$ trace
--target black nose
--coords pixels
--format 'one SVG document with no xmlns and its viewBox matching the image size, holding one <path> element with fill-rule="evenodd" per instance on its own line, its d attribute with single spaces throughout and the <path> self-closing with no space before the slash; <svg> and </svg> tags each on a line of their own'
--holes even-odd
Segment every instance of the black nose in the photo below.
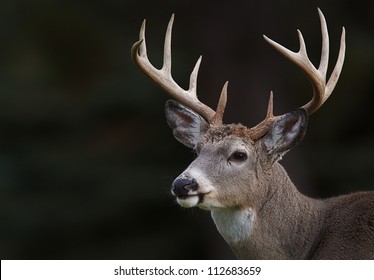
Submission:
<svg viewBox="0 0 374 280">
<path fill-rule="evenodd" d="M 193 179 L 187 179 L 183 178 L 185 179 L 176 179 L 172 184 L 172 189 L 173 193 L 177 196 L 182 196 L 187 195 L 189 191 L 195 191 L 198 189 L 198 185 L 196 181 Z"/>
</svg>

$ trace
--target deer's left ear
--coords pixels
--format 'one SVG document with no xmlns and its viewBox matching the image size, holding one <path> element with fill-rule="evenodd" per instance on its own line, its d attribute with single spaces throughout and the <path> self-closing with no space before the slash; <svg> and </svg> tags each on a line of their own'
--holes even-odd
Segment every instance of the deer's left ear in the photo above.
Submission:
<svg viewBox="0 0 374 280">
<path fill-rule="evenodd" d="M 274 123 L 271 129 L 265 137 L 263 142 L 268 152 L 268 156 L 271 158 L 272 162 L 279 160 L 285 153 L 300 142 L 301 142 L 305 134 L 308 120 L 307 112 L 303 108 L 295 111 L 285 114 L 279 117 Z"/>
</svg>

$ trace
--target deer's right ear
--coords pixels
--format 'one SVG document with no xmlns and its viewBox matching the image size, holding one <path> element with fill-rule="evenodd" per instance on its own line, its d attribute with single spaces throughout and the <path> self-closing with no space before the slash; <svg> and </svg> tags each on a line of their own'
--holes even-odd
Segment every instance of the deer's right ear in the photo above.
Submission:
<svg viewBox="0 0 374 280">
<path fill-rule="evenodd" d="M 186 146 L 193 149 L 203 134 L 208 130 L 209 126 L 208 122 L 204 120 L 201 116 L 191 110 L 172 100 L 167 100 L 165 108 L 165 112 L 167 120 L 169 127 L 173 130 L 173 134 L 176 139 L 180 142 Z"/>
</svg>

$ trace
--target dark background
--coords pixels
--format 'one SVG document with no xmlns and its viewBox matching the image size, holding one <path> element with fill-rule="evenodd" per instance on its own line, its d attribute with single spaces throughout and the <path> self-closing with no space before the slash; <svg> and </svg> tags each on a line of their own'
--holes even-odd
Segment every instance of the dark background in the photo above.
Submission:
<svg viewBox="0 0 374 280">
<path fill-rule="evenodd" d="M 164 32 L 171 13 L 176 13 L 173 35 L 173 75 L 182 86 L 187 86 L 190 73 L 199 55 L 203 55 L 198 91 L 201 100 L 214 108 L 223 83 L 229 79 L 229 98 L 225 116 L 225 123 L 240 122 L 249 126 L 256 124 L 264 117 L 269 90 L 275 93 L 275 114 L 281 114 L 303 105 L 311 97 L 311 86 L 300 71 L 265 43 L 262 33 L 294 50 L 298 50 L 297 27 L 303 32 L 311 59 L 318 65 L 320 52 L 320 26 L 316 8 L 320 6 L 326 17 L 330 31 L 331 51 L 330 68 L 335 64 L 342 25 L 347 29 L 347 53 L 342 75 L 333 95 L 310 120 L 308 133 L 303 143 L 288 154 L 282 162 L 301 192 L 314 197 L 324 197 L 373 188 L 374 127 L 373 123 L 374 83 L 372 76 L 374 65 L 374 1 L 325 1 L 200 1 L 193 0 L 165 1 L 117 1 L 7 0 L 0 3 L 0 257 L 4 259 L 216 259 L 234 258 L 217 232 L 208 212 L 196 209 L 180 209 L 170 194 L 170 183 L 193 159 L 191 152 L 175 140 L 166 124 L 163 109 L 167 97 L 136 68 L 130 57 L 130 48 L 137 39 L 141 21 L 147 17 L 147 40 L 150 59 L 156 66 L 161 66 Z"/>
</svg>

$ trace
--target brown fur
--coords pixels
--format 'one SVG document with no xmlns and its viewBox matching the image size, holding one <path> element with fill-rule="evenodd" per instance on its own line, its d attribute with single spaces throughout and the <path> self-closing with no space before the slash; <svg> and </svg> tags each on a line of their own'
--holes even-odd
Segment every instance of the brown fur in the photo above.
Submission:
<svg viewBox="0 0 374 280">
<path fill-rule="evenodd" d="M 284 169 L 278 162 L 284 154 L 301 141 L 306 132 L 307 118 L 305 111 L 299 110 L 280 116 L 266 135 L 257 140 L 253 139 L 250 129 L 240 124 L 209 126 L 200 116 L 178 104 L 173 103 L 167 109 L 168 122 L 179 141 L 189 147 L 194 147 L 198 156 L 176 180 L 180 182 L 194 182 L 190 192 L 184 191 L 178 202 L 184 207 L 199 207 L 210 211 L 218 229 L 238 258 L 243 259 L 369 259 L 374 257 L 374 192 L 363 192 L 326 199 L 312 199 L 300 193 L 294 185 Z M 234 156 L 237 152 L 244 153 L 246 158 L 237 160 Z"/>
<path fill-rule="evenodd" d="M 240 244 L 234 245 L 232 248 L 238 258 L 245 259 L 368 259 L 374 258 L 374 192 L 363 192 L 326 199 L 313 199 L 305 196 L 298 191 L 287 175 L 285 170 L 277 163 L 269 175 L 269 188 L 275 192 L 258 204 L 256 211 L 257 216 L 255 221 L 253 234 L 249 240 L 245 240 Z"/>
<path fill-rule="evenodd" d="M 254 127 L 249 129 L 242 125 L 221 125 L 227 97 L 227 82 L 223 87 L 216 112 L 198 100 L 196 92 L 197 74 L 201 58 L 197 62 L 190 79 L 190 88 L 186 91 L 179 87 L 172 78 L 170 66 L 171 62 L 170 44 L 172 27 L 174 16 L 170 19 L 166 34 L 163 67 L 159 70 L 153 67 L 147 57 L 145 45 L 145 21 L 142 25 L 138 43 L 134 44 L 131 51 L 133 59 L 140 69 L 165 90 L 178 102 L 169 100 L 166 104 L 166 117 L 176 139 L 186 146 L 196 150 L 198 157 L 173 183 L 172 191 L 180 205 L 184 207 L 192 207 L 196 206 L 212 211 L 212 216 L 220 232 L 240 258 L 272 258 L 276 259 L 325 258 L 373 258 L 374 252 L 374 192 L 360 193 L 323 200 L 314 200 L 299 193 L 284 170 L 278 162 L 286 152 L 301 141 L 305 134 L 307 123 L 307 116 L 317 110 L 329 96 L 334 88 L 340 75 L 345 55 L 345 31 L 343 27 L 337 63 L 329 78 L 326 77 L 329 50 L 327 24 L 322 12 L 318 9 L 322 33 L 322 52 L 320 65 L 317 70 L 308 58 L 304 40 L 299 32 L 300 51 L 296 53 L 290 51 L 264 36 L 266 41 L 302 69 L 312 83 L 314 90 L 313 99 L 298 110 L 274 118 L 272 111 L 273 106 L 271 93 L 265 120 Z"/>
<path fill-rule="evenodd" d="M 200 151 L 204 146 L 215 145 L 231 136 L 240 138 L 250 146 L 254 146 L 259 157 L 256 164 L 257 172 L 262 184 L 262 194 L 255 196 L 251 192 L 248 198 L 246 193 L 241 193 L 246 199 L 245 205 L 240 206 L 244 208 L 249 207 L 253 208 L 256 215 L 253 228 L 253 232 L 250 238 L 237 244 L 230 244 L 236 256 L 241 259 L 367 259 L 374 258 L 374 192 L 363 192 L 326 199 L 312 199 L 301 194 L 290 180 L 286 172 L 279 163 L 270 164 L 268 157 L 263 150 L 262 140 L 254 142 L 247 133 L 247 127 L 240 125 L 226 125 L 218 127 L 211 127 L 198 144 Z M 239 199 L 237 203 L 243 203 Z"/>
</svg>

